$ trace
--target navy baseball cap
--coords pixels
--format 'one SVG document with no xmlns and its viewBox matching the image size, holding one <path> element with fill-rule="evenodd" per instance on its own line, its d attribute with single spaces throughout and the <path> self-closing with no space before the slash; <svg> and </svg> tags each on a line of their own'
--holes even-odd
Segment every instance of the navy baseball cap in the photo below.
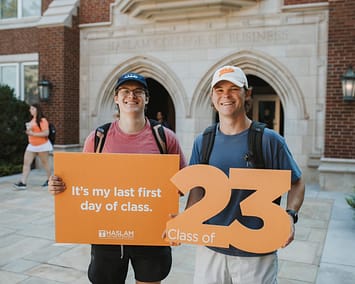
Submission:
<svg viewBox="0 0 355 284">
<path fill-rule="evenodd" d="M 119 87 L 124 83 L 128 81 L 133 81 L 137 82 L 141 84 L 146 88 L 148 88 L 146 81 L 144 77 L 136 73 L 130 72 L 132 73 L 127 73 L 121 76 L 118 80 L 115 87 L 115 90 Z"/>
</svg>

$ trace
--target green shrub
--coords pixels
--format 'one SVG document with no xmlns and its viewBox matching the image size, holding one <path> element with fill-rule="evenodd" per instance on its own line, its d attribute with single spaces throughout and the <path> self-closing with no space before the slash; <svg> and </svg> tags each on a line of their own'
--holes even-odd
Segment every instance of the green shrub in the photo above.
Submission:
<svg viewBox="0 0 355 284">
<path fill-rule="evenodd" d="M 353 194 L 347 197 L 346 198 L 347 203 L 354 209 L 355 209 L 355 194 Z"/>
<path fill-rule="evenodd" d="M 29 105 L 26 103 L 17 99 L 14 94 L 14 90 L 8 86 L 0 84 L 0 127 L 1 131 L 0 148 L 0 176 L 3 176 L 15 173 L 21 172 L 23 160 L 23 156 L 28 140 L 27 136 L 25 133 L 25 122 L 29 121 L 31 118 L 29 111 Z"/>
<path fill-rule="evenodd" d="M 355 190 L 354 188 L 354 193 L 349 195 L 348 197 L 345 197 L 346 200 L 349 205 L 350 206 L 355 210 Z M 355 217 L 355 211 L 354 212 L 354 219 Z"/>
</svg>

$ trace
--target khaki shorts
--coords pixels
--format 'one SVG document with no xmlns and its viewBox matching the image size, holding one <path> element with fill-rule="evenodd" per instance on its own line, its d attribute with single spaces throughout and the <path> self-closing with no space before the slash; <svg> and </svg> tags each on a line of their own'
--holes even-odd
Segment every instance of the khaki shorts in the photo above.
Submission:
<svg viewBox="0 0 355 284">
<path fill-rule="evenodd" d="M 196 255 L 194 279 L 194 284 L 238 284 L 236 283 L 245 284 L 276 284 L 277 280 L 278 262 L 276 253 L 258 257 L 246 257 L 232 256 L 219 253 L 203 246 L 199 246 L 196 251 Z"/>
</svg>

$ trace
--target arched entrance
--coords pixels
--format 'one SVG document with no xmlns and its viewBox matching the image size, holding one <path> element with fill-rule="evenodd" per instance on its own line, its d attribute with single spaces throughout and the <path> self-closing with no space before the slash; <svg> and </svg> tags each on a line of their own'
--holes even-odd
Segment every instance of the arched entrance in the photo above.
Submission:
<svg viewBox="0 0 355 284">
<path fill-rule="evenodd" d="M 207 112 L 210 101 L 210 97 L 205 95 L 210 93 L 210 89 L 211 79 L 215 71 L 218 68 L 224 65 L 234 65 L 240 67 L 245 73 L 249 79 L 250 86 L 254 87 L 254 96 L 255 102 L 261 101 L 260 110 L 275 103 L 275 112 L 279 114 L 278 125 L 280 134 L 287 138 L 292 137 L 291 147 L 297 147 L 292 145 L 300 145 L 302 142 L 302 135 L 298 135 L 298 132 L 293 130 L 300 126 L 304 131 L 308 124 L 300 125 L 306 122 L 309 118 L 304 97 L 295 78 L 285 66 L 281 64 L 278 60 L 264 53 L 253 51 L 243 51 L 232 54 L 215 64 L 206 72 L 195 91 L 196 96 L 193 99 L 190 105 L 190 110 L 191 116 L 196 117 L 196 127 L 197 131 L 202 131 L 207 123 L 203 126 L 201 122 L 209 121 L 218 119 L 212 110 Z M 259 114 L 259 110 L 254 116 L 251 112 L 250 117 L 257 121 Z M 271 92 L 271 97 L 261 97 L 269 92 Z M 278 112 L 276 105 L 279 104 L 279 110 Z M 300 153 L 294 152 L 296 155 Z"/>
<path fill-rule="evenodd" d="M 90 122 L 93 126 L 89 130 L 112 119 L 112 113 L 116 112 L 112 97 L 112 93 L 118 77 L 123 74 L 129 72 L 133 72 L 141 74 L 146 78 L 150 93 L 150 101 L 147 107 L 147 117 L 155 119 L 157 111 L 165 111 L 168 122 L 174 132 L 179 132 L 180 125 L 175 123 L 185 114 L 188 104 L 188 99 L 183 86 L 173 70 L 170 69 L 157 59 L 146 56 L 138 56 L 129 59 L 116 67 L 104 81 L 102 85 L 98 88 L 99 92 L 95 97 L 96 101 L 92 104 L 94 107 L 91 113 L 92 120 Z"/>
<path fill-rule="evenodd" d="M 252 92 L 253 100 L 252 108 L 247 115 L 252 119 L 256 121 L 264 122 L 267 126 L 269 128 L 273 129 L 283 136 L 284 134 L 284 113 L 281 101 L 276 92 L 267 82 L 260 78 L 256 76 L 252 75 L 246 75 L 249 83 L 253 90 Z"/>
<path fill-rule="evenodd" d="M 157 112 L 162 112 L 170 127 L 175 132 L 175 110 L 173 102 L 167 90 L 157 81 L 151 78 L 146 78 L 149 90 L 150 97 L 148 106 L 146 112 L 148 118 L 156 119 Z"/>
</svg>

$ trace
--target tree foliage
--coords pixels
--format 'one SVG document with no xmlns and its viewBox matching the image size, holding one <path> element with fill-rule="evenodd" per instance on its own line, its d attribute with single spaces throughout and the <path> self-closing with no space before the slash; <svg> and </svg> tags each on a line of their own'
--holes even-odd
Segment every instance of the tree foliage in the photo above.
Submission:
<svg viewBox="0 0 355 284">
<path fill-rule="evenodd" d="M 28 142 L 25 132 L 25 122 L 30 121 L 29 104 L 19 100 L 15 97 L 14 90 L 8 86 L 0 84 L 0 127 L 1 131 L 0 148 L 0 176 L 11 174 L 14 168 L 18 170 L 22 165 L 25 148 Z"/>
</svg>

